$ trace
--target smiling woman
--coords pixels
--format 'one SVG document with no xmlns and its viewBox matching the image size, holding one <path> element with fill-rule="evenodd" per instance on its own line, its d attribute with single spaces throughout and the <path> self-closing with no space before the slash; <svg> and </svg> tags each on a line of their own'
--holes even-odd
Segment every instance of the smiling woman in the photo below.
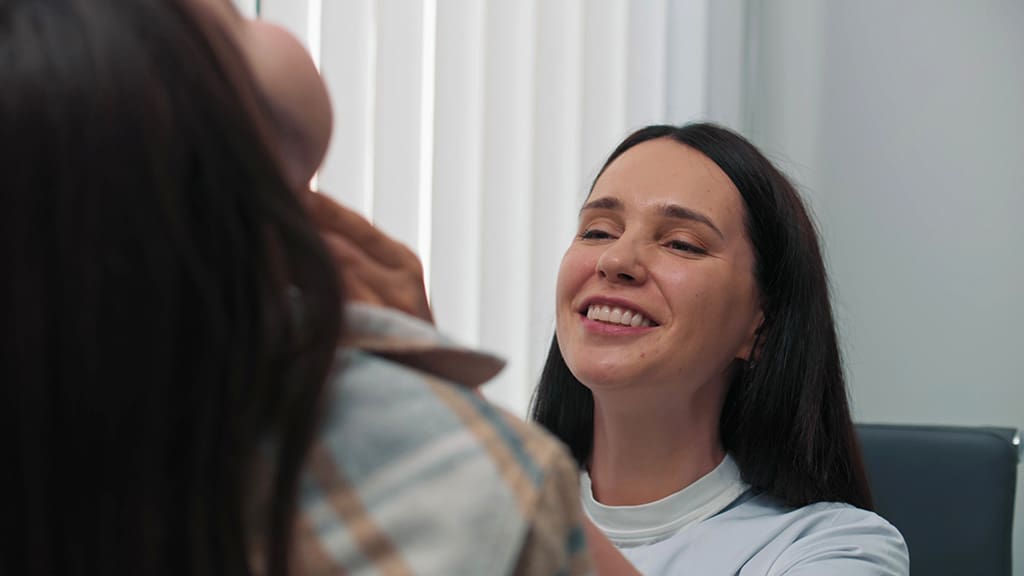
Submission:
<svg viewBox="0 0 1024 576">
<path fill-rule="evenodd" d="M 753 273 L 753 254 L 745 234 L 741 201 L 725 174 L 701 153 L 668 139 L 654 139 L 637 145 L 608 167 L 599 178 L 580 214 L 580 231 L 563 258 L 558 281 L 557 310 L 559 346 L 578 377 L 595 387 L 614 386 L 626 381 L 649 384 L 674 380 L 674 387 L 694 386 L 690 393 L 702 402 L 687 401 L 684 421 L 695 422 L 698 415 L 715 413 L 723 398 L 726 370 L 735 358 L 749 358 L 755 332 L 762 320 Z M 640 315 L 643 325 L 620 330 L 622 314 Z M 580 319 L 580 313 L 597 315 L 604 306 L 613 308 L 608 318 Z M 644 361 L 633 361 L 642 353 Z"/>
<path fill-rule="evenodd" d="M 580 213 L 577 235 L 563 257 L 558 278 L 556 333 L 532 408 L 533 417 L 566 442 L 581 465 L 584 506 L 592 520 L 644 574 L 768 574 L 906 574 L 907 551 L 899 532 L 871 511 L 871 500 L 848 408 L 825 270 L 813 224 L 793 186 L 760 152 L 740 136 L 711 124 L 681 126 L 652 126 L 634 133 L 615 149 L 598 176 Z"/>
</svg>

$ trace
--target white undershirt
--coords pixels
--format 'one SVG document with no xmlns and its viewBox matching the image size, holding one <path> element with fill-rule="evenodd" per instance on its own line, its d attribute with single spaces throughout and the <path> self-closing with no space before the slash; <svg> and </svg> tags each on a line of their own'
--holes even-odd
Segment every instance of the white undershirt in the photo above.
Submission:
<svg viewBox="0 0 1024 576">
<path fill-rule="evenodd" d="M 584 510 L 597 527 L 618 547 L 623 548 L 647 545 L 664 539 L 721 511 L 750 487 L 742 481 L 739 470 L 733 459 L 727 454 L 721 463 L 713 470 L 690 485 L 675 493 L 653 502 L 630 506 L 610 506 L 602 504 L 594 499 L 589 474 L 584 470 L 581 475 L 581 493 Z"/>
</svg>

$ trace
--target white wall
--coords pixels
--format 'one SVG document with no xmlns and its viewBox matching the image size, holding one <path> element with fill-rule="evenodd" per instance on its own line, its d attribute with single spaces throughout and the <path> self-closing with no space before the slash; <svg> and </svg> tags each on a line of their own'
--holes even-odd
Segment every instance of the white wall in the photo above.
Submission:
<svg viewBox="0 0 1024 576">
<path fill-rule="evenodd" d="M 1024 373 L 1019 355 L 1024 343 L 1024 139 L 1024 3 L 1010 0 L 860 0 L 853 2 L 790 0 L 767 2 L 749 1 L 749 58 L 745 130 L 797 177 L 815 207 L 825 240 L 857 419 L 871 421 L 1024 427 Z M 1024 497 L 1018 488 L 1015 574 L 1024 575 Z"/>
</svg>

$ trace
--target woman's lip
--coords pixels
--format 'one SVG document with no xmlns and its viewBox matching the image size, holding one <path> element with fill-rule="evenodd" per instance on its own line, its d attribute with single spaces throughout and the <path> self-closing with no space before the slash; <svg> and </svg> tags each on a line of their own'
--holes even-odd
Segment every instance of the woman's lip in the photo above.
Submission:
<svg viewBox="0 0 1024 576">
<path fill-rule="evenodd" d="M 614 297 L 592 296 L 583 300 L 579 309 L 585 313 L 587 308 L 592 305 L 604 305 L 614 307 L 626 308 L 641 313 L 646 317 L 650 318 L 650 315 L 642 307 L 631 301 L 624 299 Z"/>
</svg>

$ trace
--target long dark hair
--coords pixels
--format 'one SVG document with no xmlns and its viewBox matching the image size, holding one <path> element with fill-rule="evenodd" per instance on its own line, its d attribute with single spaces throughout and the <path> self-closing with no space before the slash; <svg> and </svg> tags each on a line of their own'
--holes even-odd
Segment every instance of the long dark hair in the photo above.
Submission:
<svg viewBox="0 0 1024 576">
<path fill-rule="evenodd" d="M 0 3 L 0 230 L 0 329 L 6 335 L 0 351 L 0 435 L 5 445 L 1 475 L 7 477 L 3 521 L 11 528 L 0 552 L 0 574 L 148 574 L 238 575 L 251 573 L 250 553 L 260 549 L 262 573 L 285 574 L 301 467 L 316 426 L 316 411 L 339 333 L 341 296 L 330 258 L 294 192 L 286 184 L 266 122 L 267 112 L 244 61 L 226 31 L 197 4 L 184 0 L 6 0 Z"/>
<path fill-rule="evenodd" d="M 821 501 L 840 501 L 871 510 L 872 504 L 859 447 L 851 419 L 824 264 L 814 226 L 794 186 L 751 143 L 735 133 L 713 124 L 699 123 L 680 127 L 660 125 L 644 128 L 627 137 L 610 155 L 600 173 L 623 153 L 641 142 L 667 137 L 702 153 L 720 167 L 740 192 L 746 209 L 746 229 L 756 257 L 755 273 L 765 318 L 758 336 L 756 361 L 734 370 L 720 420 L 720 434 L 725 449 L 733 455 L 746 482 L 756 491 L 767 493 L 794 507 Z M 587 464 L 592 448 L 594 403 L 591 392 L 570 373 L 554 337 L 531 408 L 532 417 L 567 443 L 580 466 Z"/>
</svg>

